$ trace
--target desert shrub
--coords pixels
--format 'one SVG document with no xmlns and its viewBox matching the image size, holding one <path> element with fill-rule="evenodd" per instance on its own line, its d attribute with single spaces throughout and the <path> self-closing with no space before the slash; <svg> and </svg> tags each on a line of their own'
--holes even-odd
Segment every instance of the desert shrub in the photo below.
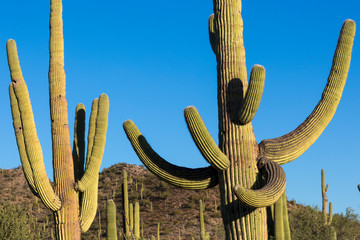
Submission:
<svg viewBox="0 0 360 240">
<path fill-rule="evenodd" d="M 292 210 L 289 216 L 289 221 L 291 232 L 291 236 L 293 240 L 301 240 L 305 239 L 310 240 L 327 240 L 331 239 L 331 229 L 324 225 L 323 216 L 321 212 L 316 208 L 318 207 L 313 208 L 309 206 L 305 206 L 301 208 L 296 208 Z"/>
<path fill-rule="evenodd" d="M 335 228 L 337 235 L 337 240 L 360 239 L 360 223 L 358 219 L 359 216 L 350 208 L 346 209 L 346 214 L 334 214 L 332 223 L 329 228 L 329 226 L 324 226 L 323 216 L 321 212 L 317 207 L 313 208 L 309 206 L 304 206 L 304 207 L 292 209 L 291 213 L 289 216 L 289 220 L 291 231 L 291 235 L 293 240 L 300 240 L 304 239 L 313 240 L 326 240 L 331 239 L 332 230 L 331 227 Z"/>
<path fill-rule="evenodd" d="M 335 214 L 333 217 L 333 221 L 332 226 L 334 226 L 336 230 L 337 234 L 337 239 L 339 240 L 354 239 L 360 239 L 360 223 L 358 219 L 359 215 L 354 213 L 354 209 L 348 208 L 347 207 L 345 215 L 341 214 Z"/>
<path fill-rule="evenodd" d="M 0 207 L 0 239 L 15 240 L 20 240 L 18 239 L 26 240 L 39 239 L 39 236 L 36 235 L 37 231 L 34 228 L 35 226 L 26 209 L 21 209 L 20 207 L 8 204 Z"/>
</svg>

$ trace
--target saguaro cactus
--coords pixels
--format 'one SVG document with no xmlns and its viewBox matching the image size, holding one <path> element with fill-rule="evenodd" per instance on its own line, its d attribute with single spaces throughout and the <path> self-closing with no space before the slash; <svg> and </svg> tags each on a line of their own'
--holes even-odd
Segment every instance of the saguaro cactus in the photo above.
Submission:
<svg viewBox="0 0 360 240">
<path fill-rule="evenodd" d="M 208 232 L 206 232 L 205 227 L 205 223 L 203 211 L 204 211 L 204 208 L 202 200 L 200 198 L 199 203 L 199 211 L 200 227 L 200 239 L 203 240 L 209 240 L 210 238 L 210 236 Z"/>
<path fill-rule="evenodd" d="M 106 228 L 107 226 L 106 239 L 109 240 L 118 240 L 117 235 L 116 216 L 116 206 L 113 200 L 111 199 L 110 198 L 107 202 L 107 223 Z"/>
<path fill-rule="evenodd" d="M 337 238 L 337 236 L 335 228 L 332 226 L 331 225 L 333 217 L 333 211 L 332 202 L 329 202 L 329 213 L 327 213 L 327 205 L 328 201 L 327 194 L 326 194 L 328 190 L 329 185 L 325 183 L 325 173 L 323 168 L 321 171 L 321 180 L 322 200 L 322 210 L 324 222 L 324 225 L 329 227 L 331 230 L 332 236 L 332 240 L 336 240 Z"/>
<path fill-rule="evenodd" d="M 340 99 L 347 75 L 350 63 L 353 40 L 355 33 L 355 23 L 351 20 L 345 21 L 340 34 L 327 84 L 320 100 L 309 117 L 293 131 L 283 136 L 277 138 L 264 140 L 258 144 L 253 131 L 252 122 L 261 100 L 265 76 L 265 69 L 259 65 L 255 65 L 252 69 L 248 83 L 245 59 L 245 51 L 243 41 L 243 21 L 241 15 L 241 0 L 214 0 L 214 14 L 209 19 L 209 32 L 211 46 L 216 56 L 217 64 L 219 140 L 218 147 L 208 132 L 197 111 L 194 107 L 185 108 L 185 118 L 190 132 L 197 146 L 205 159 L 212 165 L 204 168 L 191 169 L 173 165 L 161 158 L 149 145 L 134 123 L 130 119 L 124 123 L 124 129 L 136 153 L 147 168 L 163 180 L 180 187 L 192 189 L 203 189 L 219 185 L 221 197 L 221 210 L 227 239 L 267 239 L 266 211 L 264 207 L 271 205 L 279 199 L 285 189 L 286 182 L 284 173 L 279 165 L 293 161 L 309 148 L 316 140 L 333 117 Z M 265 177 L 265 183 L 261 180 Z"/>
<path fill-rule="evenodd" d="M 97 202 L 97 181 L 105 145 L 107 127 L 109 103 L 108 98 L 105 94 L 94 100 L 90 120 L 86 166 L 84 172 L 84 116 L 85 110 L 83 105 L 78 105 L 76 112 L 73 156 L 72 154 L 68 124 L 67 102 L 65 91 L 64 54 L 62 23 L 62 0 L 51 0 L 50 27 L 50 55 L 49 78 L 50 108 L 54 180 L 54 189 L 51 185 L 44 166 L 42 151 L 37 135 L 28 91 L 20 67 L 15 41 L 10 39 L 7 43 L 7 53 L 12 82 L 9 89 L 13 122 L 19 152 L 25 176 L 31 191 L 42 200 L 45 205 L 54 212 L 57 239 L 80 239 L 81 231 L 87 231 L 96 214 Z"/>
<path fill-rule="evenodd" d="M 276 203 L 268 208 L 268 212 L 269 216 L 268 217 L 269 239 L 284 240 L 291 240 L 291 236 L 289 222 L 288 218 L 287 201 L 286 192 L 285 190 L 283 194 Z"/>
</svg>

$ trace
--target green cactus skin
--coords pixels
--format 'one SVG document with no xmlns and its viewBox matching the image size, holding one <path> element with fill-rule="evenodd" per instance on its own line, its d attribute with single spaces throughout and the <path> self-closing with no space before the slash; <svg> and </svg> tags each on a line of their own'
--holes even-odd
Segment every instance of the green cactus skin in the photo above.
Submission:
<svg viewBox="0 0 360 240">
<path fill-rule="evenodd" d="M 115 240 L 119 239 L 117 237 L 116 216 L 116 207 L 114 201 L 111 199 L 110 198 L 107 202 L 107 222 L 106 224 L 107 228 L 106 239 L 109 240 Z"/>
<path fill-rule="evenodd" d="M 265 178 L 266 182 L 264 186 L 260 189 L 255 190 L 243 188 L 243 187 L 238 185 L 234 187 L 234 193 L 240 201 L 249 206 L 258 208 L 267 207 L 275 203 L 282 195 L 285 190 L 286 184 L 286 178 L 284 170 L 277 164 L 275 162 L 267 160 L 266 158 L 261 158 L 258 162 L 258 168 L 261 174 Z"/>
<path fill-rule="evenodd" d="M 241 15 L 242 6 L 240 0 L 213 0 L 214 15 L 209 17 L 209 39 L 217 61 L 219 143 L 218 147 L 231 163 L 224 171 L 212 166 L 206 170 L 202 169 L 200 174 L 199 169 L 188 169 L 170 164 L 160 157 L 150 146 L 132 121 L 128 120 L 124 124 L 124 129 L 137 155 L 147 168 L 162 179 L 176 186 L 195 189 L 209 188 L 216 184 L 211 178 L 217 178 L 220 190 L 221 202 L 221 209 L 225 231 L 225 240 L 266 239 L 268 236 L 266 212 L 264 207 L 254 208 L 238 200 L 234 193 L 234 187 L 254 190 L 263 188 L 261 176 L 257 167 L 257 159 L 264 157 L 280 165 L 295 160 L 313 144 L 333 117 L 340 99 L 346 79 L 351 57 L 352 46 L 355 33 L 355 23 L 351 20 L 346 20 L 343 25 L 335 52 L 332 65 L 327 84 L 323 92 L 321 99 L 308 118 L 293 131 L 281 137 L 264 140 L 258 144 L 255 138 L 252 122 L 261 99 L 265 70 L 259 65 L 254 66 L 250 79 L 252 83 L 248 83 L 243 38 L 243 21 Z M 208 145 L 211 149 L 200 150 L 209 155 L 211 151 L 218 152 L 217 146 Z M 280 190 L 273 189 L 274 193 L 281 194 Z M 205 140 L 210 142 L 209 137 Z M 213 171 L 217 172 L 212 176 Z"/>
<path fill-rule="evenodd" d="M 210 240 L 210 236 L 208 232 L 205 231 L 205 224 L 203 212 L 204 208 L 202 200 L 199 200 L 199 208 L 200 224 L 201 238 L 199 239 L 204 240 Z"/>
<path fill-rule="evenodd" d="M 80 112 L 83 108 L 82 104 L 78 106 L 79 115 L 76 115 L 75 136 L 74 149 L 73 154 L 71 149 L 65 88 L 64 55 L 63 27 L 62 18 L 62 0 L 51 0 L 50 9 L 50 44 L 49 79 L 50 109 L 52 140 L 54 182 L 54 190 L 47 176 L 44 165 L 42 151 L 36 131 L 28 90 L 22 75 L 15 40 L 8 40 L 7 45 L 8 62 L 11 75 L 11 82 L 9 91 L 14 128 L 21 161 L 23 165 L 25 177 L 32 192 L 41 199 L 45 206 L 54 212 L 56 239 L 70 239 L 75 240 L 80 239 L 84 218 L 87 225 L 91 224 L 96 213 L 96 209 L 91 211 L 83 210 L 94 208 L 94 204 L 90 202 L 89 197 L 94 198 L 97 193 L 97 184 L 93 183 L 97 178 L 96 168 L 100 168 L 105 141 L 107 125 L 108 99 L 106 95 L 101 95 L 99 102 L 103 102 L 100 107 L 95 121 L 100 122 L 96 128 L 95 143 L 89 157 L 94 159 L 84 173 L 84 147 L 82 123 Z M 85 176 L 93 180 L 81 190 L 89 193 L 79 194 L 74 187 L 77 180 Z M 79 205 L 79 197 L 82 198 L 83 203 Z"/>
</svg>

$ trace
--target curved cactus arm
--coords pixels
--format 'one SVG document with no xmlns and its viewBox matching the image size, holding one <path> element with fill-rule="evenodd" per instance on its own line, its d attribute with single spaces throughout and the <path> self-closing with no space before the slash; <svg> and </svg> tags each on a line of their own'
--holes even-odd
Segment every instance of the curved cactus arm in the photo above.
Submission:
<svg viewBox="0 0 360 240">
<path fill-rule="evenodd" d="M 298 126 L 295 130 L 287 134 L 277 138 L 263 140 L 259 145 L 261 155 L 280 164 L 284 164 L 294 160 L 309 148 L 321 134 L 332 118 L 335 112 L 341 97 L 347 76 L 350 63 L 352 49 L 356 26 L 354 21 L 350 20 L 346 20 L 343 25 L 340 34 L 327 84 L 323 92 L 321 99 L 313 111 L 302 124 Z"/>
<path fill-rule="evenodd" d="M 168 162 L 162 158 L 153 150 L 144 137 L 140 132 L 136 126 L 131 120 L 127 120 L 123 125 L 126 134 L 139 158 L 148 169 L 157 176 L 161 179 L 173 185 L 184 188 L 191 189 L 203 189 L 210 188 L 218 184 L 217 171 L 211 166 L 203 168 L 192 169 L 178 166 L 172 164 Z"/>
<path fill-rule="evenodd" d="M 255 65 L 252 69 L 251 71 L 248 89 L 247 88 L 246 94 L 241 107 L 239 115 L 239 121 L 244 125 L 252 121 L 255 116 L 256 113 L 260 104 L 263 92 L 265 79 L 265 70 L 263 66 L 259 65 Z"/>
<path fill-rule="evenodd" d="M 81 180 L 77 182 L 76 186 L 76 190 L 83 192 L 94 183 L 96 177 L 99 173 L 105 146 L 108 121 L 109 104 L 109 100 L 107 94 L 102 94 L 98 100 L 94 100 L 91 115 L 96 115 L 95 122 L 91 122 L 93 118 L 90 118 L 89 131 L 89 136 L 91 137 L 90 131 L 94 131 L 91 128 L 95 127 L 95 132 L 93 136 L 93 143 L 88 150 L 87 158 L 86 167 L 84 175 Z"/>
<path fill-rule="evenodd" d="M 18 116 L 12 116 L 17 121 L 21 121 L 23 140 L 27 157 L 32 170 L 35 188 L 39 195 L 43 203 L 51 210 L 56 211 L 61 208 L 61 202 L 59 198 L 55 193 L 51 185 L 45 169 L 42 151 L 37 134 L 31 105 L 28 90 L 25 82 L 23 78 L 19 62 L 15 40 L 7 40 L 7 51 L 9 68 L 11 73 L 12 86 L 11 88 L 14 95 L 10 93 L 13 108 L 15 106 L 14 101 L 17 101 L 18 110 L 14 109 L 12 112 L 21 114 Z M 18 150 L 23 152 L 23 148 Z"/>
<path fill-rule="evenodd" d="M 212 49 L 215 54 L 217 53 L 217 47 L 216 40 L 215 29 L 214 14 L 212 14 L 209 16 L 208 23 L 209 36 L 210 44 Z"/>
<path fill-rule="evenodd" d="M 14 91 L 13 86 L 11 83 L 9 86 L 9 91 L 13 121 L 13 125 L 15 133 L 18 149 L 23 170 L 25 177 L 26 180 L 33 194 L 39 197 L 35 184 L 32 170 L 26 152 L 25 144 L 23 134 L 21 121 L 19 109 L 17 100 Z"/>
<path fill-rule="evenodd" d="M 76 181 L 77 180 L 81 179 L 84 173 L 84 169 L 85 149 L 85 106 L 81 103 L 76 106 L 75 114 L 74 131 L 73 150 L 74 172 Z"/>
<path fill-rule="evenodd" d="M 87 232 L 87 231 L 90 227 L 96 215 L 98 203 L 98 183 L 99 175 L 97 175 L 94 180 L 94 183 L 83 192 L 82 199 L 80 214 L 79 218 L 80 222 L 81 231 L 83 232 Z"/>
<path fill-rule="evenodd" d="M 265 185 L 261 189 L 253 190 L 244 188 L 238 185 L 234 187 L 234 192 L 238 199 L 247 205 L 258 208 L 270 206 L 276 202 L 281 196 L 285 190 L 286 184 L 286 178 L 284 170 L 276 163 L 265 158 L 261 158 L 258 162 L 258 168 L 260 172 L 264 177 L 266 181 Z"/>
<path fill-rule="evenodd" d="M 220 150 L 210 134 L 207 129 L 202 119 L 197 110 L 194 106 L 189 106 L 184 110 L 184 114 L 187 125 L 193 139 L 201 153 L 204 158 L 209 162 L 211 166 L 218 170 L 223 171 L 228 168 L 230 163 L 227 156 Z"/>
</svg>

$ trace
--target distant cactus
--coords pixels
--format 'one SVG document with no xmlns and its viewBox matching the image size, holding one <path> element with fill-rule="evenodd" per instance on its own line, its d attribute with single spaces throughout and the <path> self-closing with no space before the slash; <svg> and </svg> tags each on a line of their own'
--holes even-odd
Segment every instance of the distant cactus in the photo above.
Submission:
<svg viewBox="0 0 360 240">
<path fill-rule="evenodd" d="M 332 234 L 332 239 L 330 240 L 336 240 L 337 238 L 337 236 L 335 228 L 332 226 L 331 225 L 333 217 L 333 211 L 332 202 L 329 202 L 329 213 L 327 213 L 327 206 L 328 200 L 326 192 L 327 193 L 329 186 L 329 185 L 325 183 L 325 173 L 324 169 L 321 169 L 321 182 L 322 200 L 322 212 L 324 221 L 324 225 L 330 227 Z"/>
<path fill-rule="evenodd" d="M 107 203 L 107 223 L 106 228 L 107 226 L 106 238 L 108 240 L 115 240 L 119 239 L 117 237 L 116 216 L 116 207 L 114 201 L 111 199 L 109 199 Z"/>
<path fill-rule="evenodd" d="M 203 240 L 210 240 L 210 236 L 208 232 L 205 231 L 205 227 L 204 214 L 203 215 L 204 208 L 202 200 L 200 198 L 199 203 L 199 208 L 200 224 L 200 231 L 201 235 L 200 239 Z"/>
<path fill-rule="evenodd" d="M 98 175 L 104 150 L 107 128 L 109 103 L 108 98 L 105 94 L 94 100 L 90 120 L 86 166 L 84 171 L 84 115 L 84 105 L 77 105 L 73 156 L 72 154 L 68 123 L 67 103 L 65 89 L 64 54 L 62 11 L 62 0 L 51 0 L 50 7 L 50 49 L 49 84 L 51 129 L 53 157 L 54 189 L 48 179 L 44 164 L 42 151 L 36 131 L 32 109 L 26 84 L 23 78 L 19 62 L 15 40 L 7 40 L 7 52 L 9 67 L 11 74 L 11 83 L 9 89 L 13 122 L 19 153 L 25 177 L 32 192 L 41 199 L 45 206 L 54 212 L 56 239 L 70 239 L 75 240 L 80 239 L 81 231 L 86 232 L 96 215 Z M 81 198 L 82 202 L 78 204 Z"/>
<path fill-rule="evenodd" d="M 123 176 L 123 183 L 122 187 L 123 191 L 123 229 L 125 236 L 126 239 L 130 239 L 131 235 L 130 226 L 130 217 L 129 213 L 130 213 L 129 207 L 128 190 L 127 173 L 124 169 L 122 172 Z"/>
<path fill-rule="evenodd" d="M 273 239 L 280 240 L 291 240 L 291 236 L 289 222 L 288 216 L 287 203 L 286 192 L 284 192 L 280 199 L 271 207 L 271 211 L 272 211 L 268 217 L 268 223 L 269 235 L 273 237 Z"/>
<path fill-rule="evenodd" d="M 254 134 L 252 122 L 261 101 L 265 78 L 265 69 L 258 64 L 253 67 L 248 81 L 245 58 L 245 51 L 243 39 L 243 22 L 241 14 L 242 6 L 241 0 L 213 0 L 214 14 L 209 17 L 209 35 L 211 47 L 216 56 L 217 64 L 219 145 L 214 141 L 207 129 L 195 107 L 187 107 L 184 112 L 186 122 L 193 139 L 204 158 L 209 162 L 210 167 L 192 169 L 174 165 L 168 162 L 155 152 L 133 122 L 129 120 L 123 124 L 126 134 L 139 158 L 149 170 L 163 180 L 176 186 L 191 189 L 204 189 L 220 185 L 221 209 L 225 231 L 225 239 L 237 240 L 252 239 L 267 239 L 268 235 L 265 207 L 274 204 L 281 196 L 285 189 L 286 180 L 280 165 L 293 161 L 308 149 L 321 134 L 334 115 L 344 87 L 350 63 L 353 41 L 355 33 L 355 23 L 351 20 L 346 20 L 341 30 L 327 84 L 323 92 L 321 99 L 308 118 L 293 131 L 280 137 L 264 140 L 258 144 Z M 262 180 L 265 176 L 265 186 Z"/>
</svg>

